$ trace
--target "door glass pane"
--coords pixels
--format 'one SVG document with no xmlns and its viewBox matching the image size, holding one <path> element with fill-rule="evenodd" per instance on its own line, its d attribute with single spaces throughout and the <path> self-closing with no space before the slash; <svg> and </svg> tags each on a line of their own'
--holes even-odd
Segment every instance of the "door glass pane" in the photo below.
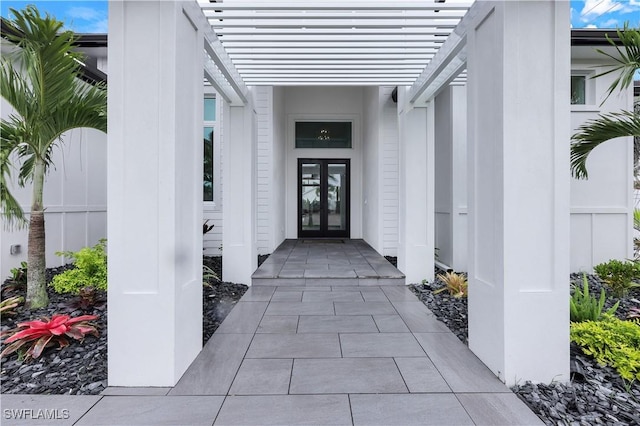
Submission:
<svg viewBox="0 0 640 426">
<path fill-rule="evenodd" d="M 346 219 L 347 215 L 346 196 L 344 192 L 344 187 L 346 183 L 346 164 L 328 164 L 328 174 L 327 178 L 328 182 L 327 204 L 328 218 L 328 230 L 345 230 L 347 227 Z"/>
<path fill-rule="evenodd" d="M 316 230 L 320 230 L 320 193 L 321 189 L 320 182 L 320 164 L 316 163 L 302 163 L 301 190 L 301 200 L 302 230 L 309 231 Z"/>
</svg>

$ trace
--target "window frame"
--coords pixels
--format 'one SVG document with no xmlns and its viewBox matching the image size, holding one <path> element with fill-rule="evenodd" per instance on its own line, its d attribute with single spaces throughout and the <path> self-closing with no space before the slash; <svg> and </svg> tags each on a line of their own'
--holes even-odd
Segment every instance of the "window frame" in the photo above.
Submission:
<svg viewBox="0 0 640 426">
<path fill-rule="evenodd" d="M 220 146 L 220 107 L 216 92 L 209 88 L 205 87 L 203 99 L 203 109 L 202 126 L 203 130 L 207 127 L 213 128 L 213 200 L 204 200 L 204 192 L 203 195 L 203 200 L 204 210 L 209 211 L 217 211 L 221 210 L 221 168 L 220 155 L 221 151 Z M 215 99 L 215 120 L 213 121 L 204 119 L 204 99 Z M 203 157 L 203 167 L 204 165 L 204 155 Z"/>
<path fill-rule="evenodd" d="M 581 112 L 599 111 L 599 107 L 596 103 L 596 92 L 595 79 L 592 78 L 595 74 L 595 70 L 582 68 L 571 69 L 570 77 L 584 77 L 585 89 L 585 104 L 571 104 L 571 98 L 569 100 L 571 111 L 583 111 Z"/>
</svg>

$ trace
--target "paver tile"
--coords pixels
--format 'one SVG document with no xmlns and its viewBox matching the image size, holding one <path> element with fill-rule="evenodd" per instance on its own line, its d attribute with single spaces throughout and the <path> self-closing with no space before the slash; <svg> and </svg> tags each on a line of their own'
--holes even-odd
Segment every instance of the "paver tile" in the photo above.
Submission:
<svg viewBox="0 0 640 426">
<path fill-rule="evenodd" d="M 356 334 L 341 334 L 340 339 L 343 357 L 424 357 L 426 356 L 423 350 L 411 333 L 358 333 Z"/>
<path fill-rule="evenodd" d="M 449 333 L 449 330 L 444 323 L 440 322 L 430 310 L 420 301 L 407 302 L 397 301 L 393 301 L 391 302 L 410 330 L 415 333 L 422 332 L 442 332 Z"/>
<path fill-rule="evenodd" d="M 302 291 L 276 291 L 272 297 L 271 301 L 290 301 L 301 302 L 303 293 Z"/>
<path fill-rule="evenodd" d="M 216 331 L 217 334 L 232 333 L 255 333 L 256 330 L 263 316 L 269 302 L 240 302 L 236 304 Z"/>
<path fill-rule="evenodd" d="M 339 358 L 335 359 L 295 359 L 291 379 L 290 394 L 358 393 L 402 393 L 407 392 L 407 388 L 392 358 Z"/>
<path fill-rule="evenodd" d="M 171 397 L 155 396 L 104 396 L 76 425 L 80 426 L 123 425 L 198 425 L 207 426 L 212 424 L 224 400 L 223 396 L 175 396 Z"/>
<path fill-rule="evenodd" d="M 214 425 L 240 425 L 244 426 L 257 425 L 263 426 L 274 425 L 352 425 L 348 395 L 281 395 L 276 396 L 227 396 Z"/>
<path fill-rule="evenodd" d="M 355 316 L 350 315 L 346 316 L 301 316 L 297 333 L 340 333 L 363 332 L 377 332 L 378 330 L 371 316 Z"/>
<path fill-rule="evenodd" d="M 275 315 L 271 316 L 264 316 L 255 333 L 296 333 L 298 325 L 298 316 L 289 315 L 283 316 L 278 316 Z"/>
<path fill-rule="evenodd" d="M 341 356 L 340 346 L 338 334 L 319 334 L 256 334 L 246 354 L 246 358 L 328 358 Z"/>
<path fill-rule="evenodd" d="M 14 394 L 2 394 L 1 398 L 2 406 L 2 426 L 25 425 L 40 425 L 51 424 L 63 426 L 72 425 L 100 400 L 102 396 L 94 395 L 79 396 L 71 395 L 36 395 Z M 53 421 L 47 421 L 49 417 L 53 417 Z"/>
<path fill-rule="evenodd" d="M 354 425 L 363 425 L 372 426 L 377 425 L 386 426 L 397 425 L 401 426 L 422 425 L 436 425 L 440 426 L 451 425 L 459 426 L 464 425 L 473 425 L 472 421 L 461 405 L 453 394 L 420 394 L 388 395 L 350 395 L 350 400 Z"/>
<path fill-rule="evenodd" d="M 398 314 L 391 314 L 389 315 L 373 315 L 373 318 L 380 332 L 384 333 L 410 332 L 410 331 L 402 319 Z"/>
<path fill-rule="evenodd" d="M 272 296 L 276 289 L 276 287 L 260 286 L 251 286 L 245 293 L 241 299 L 241 301 L 245 302 L 254 301 L 252 302 L 270 301 Z"/>
<path fill-rule="evenodd" d="M 331 315 L 335 314 L 332 302 L 271 302 L 266 310 L 265 315 Z"/>
<path fill-rule="evenodd" d="M 287 269 L 284 268 L 279 272 L 278 277 L 281 278 L 304 278 L 304 276 L 305 270 L 301 268 L 297 268 Z"/>
<path fill-rule="evenodd" d="M 457 394 L 458 399 L 474 421 L 476 425 L 496 426 L 500 425 L 509 426 L 519 426 L 542 425 L 544 424 L 515 394 L 511 393 L 487 393 Z"/>
<path fill-rule="evenodd" d="M 357 286 L 358 284 L 357 278 L 332 278 L 306 278 L 306 285 L 330 285 L 335 292 L 336 288 L 348 286 Z"/>
<path fill-rule="evenodd" d="M 290 380 L 293 361 L 292 359 L 245 359 L 242 364 L 228 394 L 233 395 L 288 394 Z"/>
<path fill-rule="evenodd" d="M 369 291 L 361 291 L 362 296 L 366 302 L 387 302 L 389 301 L 383 291 L 379 288 L 374 288 Z M 364 287 L 365 290 L 368 287 Z"/>
<path fill-rule="evenodd" d="M 391 304 L 390 302 L 335 302 L 335 311 L 336 315 L 372 315 L 395 314 L 398 313 Z"/>
<path fill-rule="evenodd" d="M 421 393 L 428 392 L 432 393 L 437 392 L 442 393 L 451 392 L 451 390 L 443 378 L 428 357 L 412 358 L 401 358 L 395 358 L 395 361 L 401 373 L 410 392 L 415 393 L 419 392 Z"/>
<path fill-rule="evenodd" d="M 180 379 L 174 388 L 170 391 L 168 395 L 226 395 L 252 339 L 253 334 L 223 334 L 215 332 L 203 349 Z"/>
<path fill-rule="evenodd" d="M 347 270 L 337 270 L 305 269 L 305 278 L 356 278 L 357 276 L 354 270 L 351 269 Z"/>
<path fill-rule="evenodd" d="M 133 395 L 142 396 L 160 396 L 167 395 L 172 388 L 170 387 L 107 387 L 100 395 L 107 396 L 135 396 Z"/>
<path fill-rule="evenodd" d="M 413 301 L 411 302 L 419 301 L 417 297 L 406 286 L 402 285 L 396 286 L 386 286 L 382 288 L 383 291 L 391 301 Z"/>
<path fill-rule="evenodd" d="M 363 302 L 364 300 L 361 294 L 357 292 L 335 292 L 304 292 L 302 299 L 303 302 L 351 302 L 356 301 Z"/>
<path fill-rule="evenodd" d="M 451 333 L 414 333 L 416 338 L 443 377 L 454 392 L 511 392 L 460 340 Z"/>
</svg>

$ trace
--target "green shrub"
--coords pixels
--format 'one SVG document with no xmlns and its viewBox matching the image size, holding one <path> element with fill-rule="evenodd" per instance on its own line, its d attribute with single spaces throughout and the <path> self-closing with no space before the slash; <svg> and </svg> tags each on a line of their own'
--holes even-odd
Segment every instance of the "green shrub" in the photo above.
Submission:
<svg viewBox="0 0 640 426">
<path fill-rule="evenodd" d="M 629 289 L 638 287 L 640 286 L 632 281 L 639 278 L 640 278 L 640 264 L 630 261 L 623 262 L 618 260 L 610 260 L 610 261 L 599 264 L 594 267 L 594 270 L 599 277 L 608 285 L 617 297 L 623 297 L 628 293 Z"/>
<path fill-rule="evenodd" d="M 600 297 L 598 300 L 590 294 L 588 282 L 586 274 L 583 274 L 583 288 L 576 286 L 573 294 L 570 300 L 570 319 L 572 322 L 597 321 L 601 319 L 606 298 L 604 289 L 601 289 Z M 615 305 L 606 311 L 606 314 L 614 314 L 618 307 L 619 300 Z"/>
<path fill-rule="evenodd" d="M 640 380 L 640 323 L 636 321 L 625 321 L 606 314 L 605 319 L 601 321 L 572 322 L 570 332 L 571 340 L 580 346 L 585 354 L 593 356 L 598 363 L 611 366 L 617 370 L 621 377 L 629 381 Z"/>
<path fill-rule="evenodd" d="M 57 293 L 70 293 L 78 295 L 83 288 L 92 287 L 99 290 L 107 290 L 107 269 L 106 246 L 106 240 L 102 239 L 93 248 L 86 247 L 77 252 L 57 252 L 56 255 L 69 257 L 75 259 L 75 268 L 66 271 L 54 277 L 51 284 Z"/>
</svg>

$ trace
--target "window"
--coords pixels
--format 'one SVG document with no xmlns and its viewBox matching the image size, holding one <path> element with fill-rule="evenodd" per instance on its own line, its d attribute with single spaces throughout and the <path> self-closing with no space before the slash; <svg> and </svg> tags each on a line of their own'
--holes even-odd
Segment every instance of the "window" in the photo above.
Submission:
<svg viewBox="0 0 640 426">
<path fill-rule="evenodd" d="M 204 115 L 203 138 L 204 157 L 203 184 L 203 201 L 214 202 L 214 137 L 216 129 L 216 99 L 213 97 L 205 97 L 204 102 Z"/>
<path fill-rule="evenodd" d="M 310 122 L 304 122 L 300 121 L 295 123 L 295 148 L 352 148 L 352 122 L 320 122 L 316 121 Z"/>
<path fill-rule="evenodd" d="M 587 100 L 586 87 L 586 75 L 571 75 L 571 105 L 585 105 Z"/>
</svg>

